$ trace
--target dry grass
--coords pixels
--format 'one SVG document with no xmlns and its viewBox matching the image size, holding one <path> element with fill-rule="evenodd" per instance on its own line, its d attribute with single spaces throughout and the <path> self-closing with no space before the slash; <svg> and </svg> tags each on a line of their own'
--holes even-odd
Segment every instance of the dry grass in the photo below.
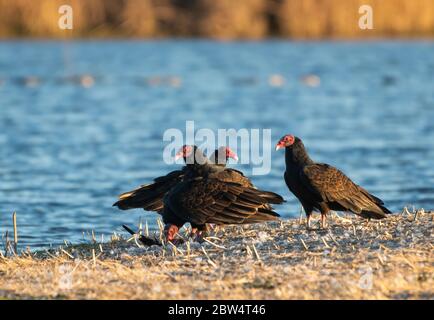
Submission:
<svg viewBox="0 0 434 320">
<path fill-rule="evenodd" d="M 165 246 L 139 247 L 134 240 L 113 239 L 109 244 L 66 245 L 61 248 L 45 252 L 29 253 L 5 258 L 0 256 L 0 297 L 8 298 L 103 299 L 434 299 L 433 228 L 434 212 L 425 212 L 421 210 L 416 213 L 405 211 L 386 220 L 366 222 L 354 217 L 333 216 L 329 218 L 329 229 L 325 231 L 306 231 L 296 218 L 281 222 L 243 227 L 229 227 L 219 231 L 202 244 L 189 242 L 175 247 L 170 244 Z"/>
</svg>

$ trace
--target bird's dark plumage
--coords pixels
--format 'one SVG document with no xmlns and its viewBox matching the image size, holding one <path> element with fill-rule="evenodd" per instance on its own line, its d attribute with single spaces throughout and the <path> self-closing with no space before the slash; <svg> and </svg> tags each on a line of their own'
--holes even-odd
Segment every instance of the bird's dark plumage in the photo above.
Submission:
<svg viewBox="0 0 434 320">
<path fill-rule="evenodd" d="M 169 173 L 167 175 L 156 178 L 152 183 L 141 186 L 131 191 L 126 192 L 120 195 L 118 201 L 112 205 L 117 207 L 122 210 L 125 210 L 138 208 L 142 208 L 147 211 L 154 211 L 161 214 L 164 207 L 163 200 L 165 194 L 177 184 L 182 181 L 186 170 L 189 165 L 189 163 L 180 170 L 176 170 Z M 223 155 L 224 157 L 224 161 L 227 161 L 230 154 L 229 152 L 226 156 L 226 147 L 220 147 L 219 149 L 215 150 L 210 157 L 210 161 L 215 163 L 214 161 Z M 193 146 L 194 153 L 199 149 L 195 146 Z M 226 163 L 220 160 L 221 164 L 220 165 L 224 167 Z M 184 157 L 184 161 L 187 162 L 187 157 Z"/>
<path fill-rule="evenodd" d="M 246 187 L 254 187 L 253 183 L 240 171 L 232 168 L 220 172 L 219 177 L 222 181 L 233 182 L 238 183 Z M 220 147 L 213 152 L 209 158 L 209 162 L 218 166 L 225 167 L 228 159 L 232 151 L 227 147 Z"/>
<path fill-rule="evenodd" d="M 155 211 L 161 214 L 164 207 L 163 200 L 165 194 L 178 183 L 183 179 L 187 167 L 193 165 L 195 160 L 194 155 L 198 148 L 195 146 L 184 146 L 181 148 L 182 152 L 176 156 L 182 156 L 186 165 L 180 170 L 175 170 L 164 176 L 154 179 L 153 183 L 140 186 L 136 189 L 124 193 L 119 196 L 119 200 L 112 205 L 117 207 L 122 210 L 125 210 L 137 208 L 142 208 L 147 211 Z"/>
<path fill-rule="evenodd" d="M 138 240 L 142 242 L 145 246 L 160 245 L 162 245 L 155 239 L 153 239 L 139 234 L 135 232 L 127 226 L 126 225 L 122 225 L 123 228 L 129 233 L 134 236 L 136 235 L 138 236 Z"/>
<path fill-rule="evenodd" d="M 156 178 L 151 184 L 143 185 L 136 189 L 122 194 L 119 196 L 119 200 L 112 205 L 117 207 L 122 210 L 125 210 L 137 208 L 142 208 L 147 211 L 154 211 L 161 213 L 164 207 L 163 200 L 164 195 L 173 187 L 182 180 L 185 169 L 181 170 L 175 170 L 164 176 Z"/>
<path fill-rule="evenodd" d="M 325 223 L 325 217 L 329 210 L 344 211 L 349 211 L 366 218 L 380 219 L 385 218 L 387 214 L 391 213 L 384 205 L 383 201 L 369 193 L 369 192 L 352 181 L 343 173 L 339 170 L 327 164 L 315 163 L 308 155 L 302 142 L 299 138 L 289 135 L 285 135 L 277 144 L 276 149 L 285 148 L 285 156 L 286 170 L 284 176 L 285 181 L 289 189 L 300 201 L 309 219 L 313 210 L 320 210 Z"/>
<path fill-rule="evenodd" d="M 270 220 L 275 220 L 279 215 L 272 210 L 267 203 L 279 203 L 283 202 L 283 198 L 276 194 L 260 190 L 234 182 L 230 181 L 227 174 L 227 169 L 210 163 L 206 163 L 202 165 L 196 165 L 188 168 L 183 181 L 170 190 L 164 199 L 164 204 L 163 219 L 166 224 L 173 224 L 181 227 L 185 222 L 190 222 L 192 226 L 201 229 L 204 225 L 209 223 L 219 225 L 252 223 Z"/>
</svg>

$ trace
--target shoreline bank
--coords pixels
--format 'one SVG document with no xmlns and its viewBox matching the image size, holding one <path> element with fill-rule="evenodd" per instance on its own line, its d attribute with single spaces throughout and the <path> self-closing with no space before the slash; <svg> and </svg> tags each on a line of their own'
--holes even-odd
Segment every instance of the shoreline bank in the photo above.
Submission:
<svg viewBox="0 0 434 320">
<path fill-rule="evenodd" d="M 81 245 L 66 245 L 60 248 L 8 257 L 0 257 L 0 299 L 42 298 L 51 299 L 316 299 L 434 299 L 434 250 L 433 231 L 434 211 L 428 212 L 420 210 L 415 213 L 406 212 L 395 214 L 384 220 L 368 222 L 354 216 L 332 214 L 329 218 L 329 228 L 325 230 L 306 231 L 303 220 L 295 219 L 248 226 L 231 226 L 218 230 L 203 243 L 187 242 L 176 247 L 172 245 L 144 247 L 134 239 L 118 238 L 106 243 L 93 243 Z"/>
</svg>

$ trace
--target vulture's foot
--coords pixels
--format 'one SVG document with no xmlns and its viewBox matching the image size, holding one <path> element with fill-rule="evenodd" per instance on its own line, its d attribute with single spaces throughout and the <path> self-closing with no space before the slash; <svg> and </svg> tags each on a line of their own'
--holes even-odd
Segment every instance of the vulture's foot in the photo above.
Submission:
<svg viewBox="0 0 434 320">
<path fill-rule="evenodd" d="M 307 215 L 306 220 L 306 230 L 311 231 L 313 230 L 311 226 L 311 215 Z"/>
<path fill-rule="evenodd" d="M 327 220 L 327 216 L 325 214 L 321 214 L 321 221 L 320 225 L 321 229 L 327 229 L 328 227 Z"/>
<path fill-rule="evenodd" d="M 197 228 L 193 228 L 192 226 L 190 234 L 190 238 L 194 238 L 197 234 L 198 230 Z"/>
</svg>

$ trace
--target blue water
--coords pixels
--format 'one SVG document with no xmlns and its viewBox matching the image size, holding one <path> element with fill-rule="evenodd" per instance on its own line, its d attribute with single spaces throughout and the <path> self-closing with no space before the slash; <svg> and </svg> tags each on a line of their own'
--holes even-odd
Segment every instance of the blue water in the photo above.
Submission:
<svg viewBox="0 0 434 320">
<path fill-rule="evenodd" d="M 122 223 L 136 225 L 140 217 L 154 223 L 157 215 L 137 210 L 123 212 L 111 207 L 117 195 L 178 167 L 165 165 L 162 158 L 164 129 L 170 128 L 185 129 L 185 120 L 194 120 L 196 128 L 272 128 L 273 143 L 285 133 L 293 133 L 303 138 L 313 158 L 339 167 L 354 180 L 385 200 L 387 206 L 396 211 L 407 205 L 433 209 L 434 202 L 434 42 L 314 43 L 281 41 L 225 43 L 201 41 L 124 42 L 0 42 L 0 232 L 11 231 L 11 213 L 17 210 L 20 244 L 36 248 L 62 243 L 64 239 L 79 242 L 83 231 L 94 230 L 97 235 L 119 231 Z M 299 204 L 286 188 L 282 176 L 284 168 L 283 152 L 273 152 L 271 174 L 252 177 L 259 187 L 282 193 L 288 202 L 277 210 L 285 218 L 299 213 Z M 310 74 L 316 74 L 321 80 L 319 87 L 309 86 L 299 80 Z M 269 85 L 269 78 L 276 73 L 286 79 L 282 86 Z M 94 83 L 85 88 L 78 79 L 85 75 L 92 75 Z M 235 166 L 246 171 L 247 166 Z"/>
</svg>

